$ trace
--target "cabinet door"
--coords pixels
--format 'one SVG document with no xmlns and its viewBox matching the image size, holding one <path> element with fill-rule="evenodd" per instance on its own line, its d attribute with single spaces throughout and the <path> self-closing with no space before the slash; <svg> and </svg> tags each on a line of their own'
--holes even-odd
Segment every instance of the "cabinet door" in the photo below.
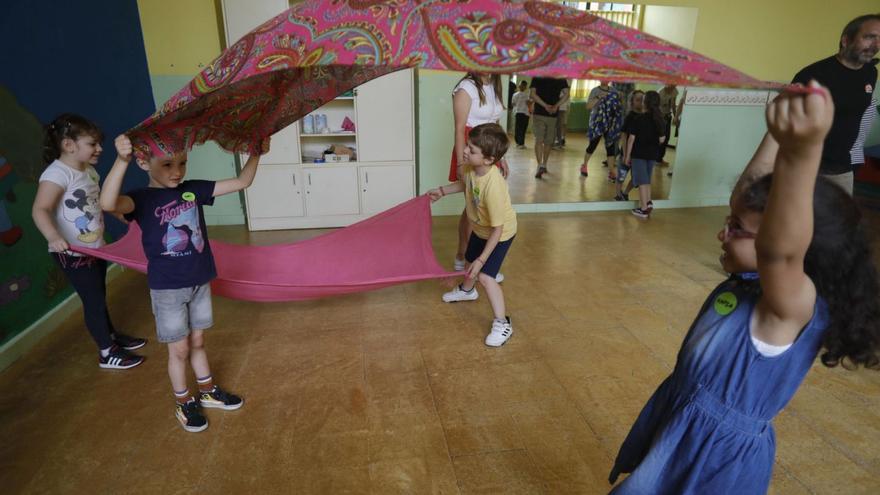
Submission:
<svg viewBox="0 0 880 495">
<path fill-rule="evenodd" d="M 413 72 L 410 68 L 386 75 L 357 87 L 356 101 L 358 158 L 358 162 L 409 161 L 414 160 L 413 140 L 414 135 L 412 82 Z"/>
<path fill-rule="evenodd" d="M 296 217 L 304 215 L 302 179 L 301 172 L 292 166 L 266 165 L 260 165 L 257 169 L 253 184 L 245 191 L 249 218 L 263 218 Z"/>
<path fill-rule="evenodd" d="M 227 46 L 231 46 L 243 36 L 266 21 L 283 12 L 290 7 L 288 0 L 222 0 L 222 6 L 227 42 Z"/>
<path fill-rule="evenodd" d="M 413 167 L 410 163 L 406 165 L 368 166 L 359 167 L 362 195 L 362 214 L 371 215 L 388 209 L 413 197 L 414 193 Z"/>
<path fill-rule="evenodd" d="M 305 181 L 304 187 L 306 192 L 306 211 L 308 216 L 333 215 L 351 215 L 360 213 L 357 170 L 355 166 L 328 166 L 324 168 L 304 168 L 303 173 Z"/>
<path fill-rule="evenodd" d="M 294 123 L 274 134 L 271 138 L 270 151 L 261 157 L 260 161 L 260 165 L 273 164 L 298 164 L 302 161 L 299 146 L 298 124 Z M 242 155 L 242 166 L 247 157 Z"/>
</svg>

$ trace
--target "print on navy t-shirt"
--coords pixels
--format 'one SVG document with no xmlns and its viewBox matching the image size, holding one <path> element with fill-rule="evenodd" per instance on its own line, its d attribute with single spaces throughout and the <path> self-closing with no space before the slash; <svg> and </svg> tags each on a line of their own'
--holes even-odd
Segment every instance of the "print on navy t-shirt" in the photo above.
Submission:
<svg viewBox="0 0 880 495">
<path fill-rule="evenodd" d="M 177 188 L 145 188 L 128 193 L 135 203 L 134 211 L 125 216 L 128 220 L 136 220 L 142 231 L 142 243 L 148 262 L 148 284 L 151 289 L 172 289 L 197 286 L 208 282 L 216 276 L 216 269 L 207 236 L 202 206 L 213 204 L 214 181 L 195 180 L 182 182 Z"/>
</svg>

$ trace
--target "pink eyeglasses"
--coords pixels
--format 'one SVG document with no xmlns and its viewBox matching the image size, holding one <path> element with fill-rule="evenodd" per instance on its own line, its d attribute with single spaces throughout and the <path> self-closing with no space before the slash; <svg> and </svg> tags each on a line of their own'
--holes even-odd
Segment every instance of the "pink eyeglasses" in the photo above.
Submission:
<svg viewBox="0 0 880 495">
<path fill-rule="evenodd" d="M 739 228 L 735 228 L 731 226 L 732 216 L 727 216 L 725 220 L 723 232 L 723 238 L 726 240 L 730 238 L 749 238 L 753 239 L 757 237 L 757 233 L 746 230 Z"/>
</svg>

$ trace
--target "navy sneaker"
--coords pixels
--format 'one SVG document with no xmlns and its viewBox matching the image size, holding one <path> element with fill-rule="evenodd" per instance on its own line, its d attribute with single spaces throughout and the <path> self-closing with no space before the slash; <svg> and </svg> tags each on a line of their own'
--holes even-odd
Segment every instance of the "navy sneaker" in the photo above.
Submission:
<svg viewBox="0 0 880 495">
<path fill-rule="evenodd" d="M 635 216 L 640 218 L 645 219 L 649 218 L 650 214 L 650 210 L 644 210 L 640 208 L 635 208 L 631 210 L 631 213 Z"/>
<path fill-rule="evenodd" d="M 143 363 L 146 358 L 131 353 L 115 344 L 110 350 L 109 354 L 105 358 L 99 354 L 99 367 L 105 369 L 119 369 L 121 370 L 133 368 Z"/>
<path fill-rule="evenodd" d="M 227 410 L 235 410 L 240 408 L 243 404 L 243 399 L 233 394 L 228 393 L 216 385 L 210 392 L 200 392 L 200 403 L 202 407 L 209 408 L 217 408 Z"/>
<path fill-rule="evenodd" d="M 134 337 L 119 333 L 113 333 L 111 336 L 115 344 L 124 349 L 129 351 L 138 349 L 142 347 L 147 343 L 146 339 Z"/>
<path fill-rule="evenodd" d="M 189 432 L 200 432 L 205 430 L 208 426 L 207 420 L 201 412 L 201 406 L 193 397 L 184 404 L 176 403 L 175 415 L 183 428 Z"/>
</svg>

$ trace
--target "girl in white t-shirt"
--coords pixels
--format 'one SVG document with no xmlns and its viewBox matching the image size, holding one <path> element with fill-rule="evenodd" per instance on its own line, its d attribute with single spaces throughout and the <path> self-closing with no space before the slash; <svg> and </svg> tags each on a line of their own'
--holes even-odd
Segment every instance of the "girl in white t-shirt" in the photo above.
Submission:
<svg viewBox="0 0 880 495">
<path fill-rule="evenodd" d="M 99 350 L 99 367 L 110 369 L 129 369 L 141 364 L 145 358 L 127 352 L 145 345 L 146 340 L 117 333 L 112 324 L 106 304 L 106 261 L 70 251 L 71 246 L 97 248 L 104 244 L 104 230 L 103 213 L 99 204 L 99 177 L 94 167 L 102 151 L 101 142 L 103 135 L 96 125 L 83 117 L 72 114 L 62 114 L 45 128 L 44 159 L 48 166 L 41 176 L 32 211 L 32 217 L 37 227 L 47 240 L 49 252 L 78 294 L 83 304 L 85 324 Z"/>
<path fill-rule="evenodd" d="M 504 108 L 500 75 L 470 72 L 453 89 L 453 106 L 455 138 L 450 167 L 449 180 L 454 182 L 460 179 L 459 163 L 464 163 L 463 156 L 469 130 L 478 125 L 489 123 L 498 123 Z M 471 231 L 470 223 L 464 210 L 459 221 L 459 241 L 454 263 L 455 271 L 462 271 L 465 265 L 464 254 Z M 497 163 L 506 179 L 508 172 L 508 166 L 505 159 Z M 496 278 L 499 282 L 503 279 L 503 275 L 499 274 Z"/>
</svg>

